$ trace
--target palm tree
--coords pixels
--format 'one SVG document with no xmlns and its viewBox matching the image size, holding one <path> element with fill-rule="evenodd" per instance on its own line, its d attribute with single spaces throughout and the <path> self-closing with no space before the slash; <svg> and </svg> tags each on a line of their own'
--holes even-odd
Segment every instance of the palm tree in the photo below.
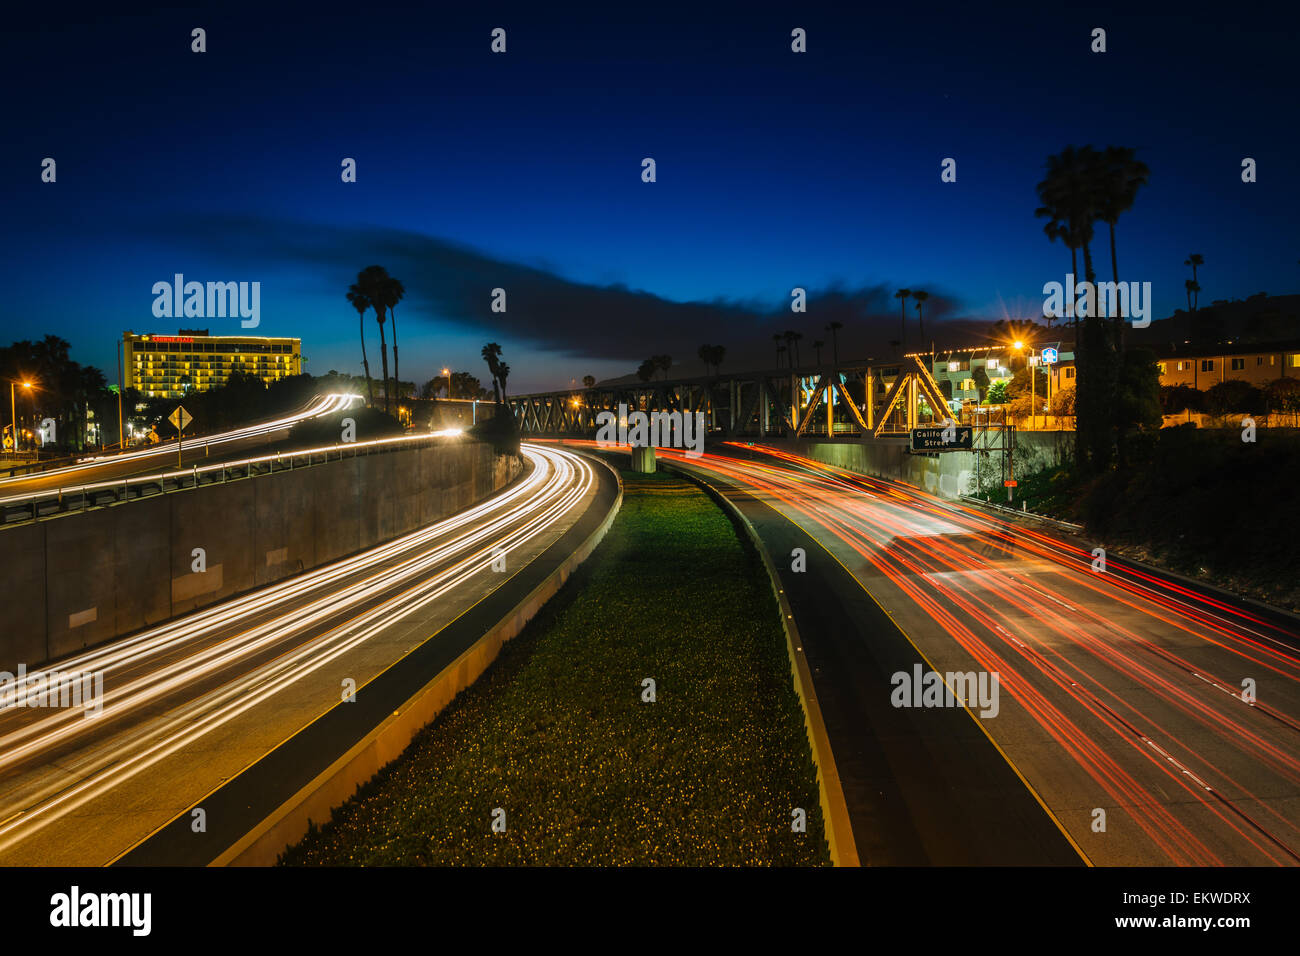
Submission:
<svg viewBox="0 0 1300 956">
<path fill-rule="evenodd" d="M 396 278 L 388 277 L 381 283 L 381 293 L 391 321 L 392 332 L 394 340 L 393 353 L 395 388 L 398 393 L 396 397 L 400 399 L 401 386 L 400 371 L 398 356 L 398 337 L 396 328 L 395 307 L 405 296 L 404 284 Z"/>
<path fill-rule="evenodd" d="M 594 387 L 596 383 L 596 377 L 587 374 L 583 379 L 583 383 L 584 387 L 589 389 Z"/>
<path fill-rule="evenodd" d="M 92 400 L 98 397 L 107 384 L 104 375 L 98 368 L 91 366 L 80 366 L 70 362 L 74 385 L 74 411 L 76 406 L 76 400 L 80 401 L 80 413 L 77 417 L 76 435 L 80 448 L 84 450 L 86 445 L 88 411 Z"/>
<path fill-rule="evenodd" d="M 652 359 L 646 359 L 639 366 L 636 374 L 641 381 L 648 383 L 654 376 L 656 369 L 656 362 Z"/>
<path fill-rule="evenodd" d="M 1048 219 L 1044 231 L 1050 240 L 1061 239 L 1071 251 L 1071 274 L 1077 276 L 1078 250 L 1083 249 L 1086 282 L 1096 283 L 1090 248 L 1099 207 L 1099 185 L 1106 181 L 1102 156 L 1089 146 L 1078 148 L 1069 145 L 1060 154 L 1047 157 L 1045 178 L 1037 184 L 1036 191 L 1042 205 L 1035 210 L 1035 216 Z M 1096 316 L 1088 316 L 1082 330 L 1072 301 L 1068 307 L 1075 333 L 1076 396 L 1076 459 L 1084 471 L 1103 469 L 1109 463 L 1113 444 L 1111 407 L 1114 388 L 1113 363 L 1106 355 L 1113 345 Z"/>
<path fill-rule="evenodd" d="M 816 356 L 816 363 L 818 367 L 822 366 L 820 353 L 825 343 L 820 340 L 814 340 L 812 347 L 814 348 Z"/>
<path fill-rule="evenodd" d="M 1081 247 L 1084 251 L 1086 280 L 1095 282 L 1089 245 L 1093 237 L 1094 203 L 1093 188 L 1096 182 L 1097 155 L 1091 147 L 1076 148 L 1070 145 L 1058 155 L 1047 157 L 1047 176 L 1035 187 L 1042 205 L 1035 212 L 1035 216 L 1048 218 L 1044 231 L 1050 240 L 1061 239 L 1071 252 L 1071 275 L 1078 276 L 1077 252 Z M 1071 302 L 1070 314 L 1076 328 L 1078 318 Z"/>
<path fill-rule="evenodd" d="M 672 365 L 672 360 L 671 356 L 665 354 L 663 355 L 657 355 L 652 357 L 652 361 L 655 367 L 659 369 L 663 373 L 663 377 L 665 381 L 667 380 L 668 372 Z"/>
<path fill-rule="evenodd" d="M 708 344 L 703 344 L 698 348 L 697 355 L 704 364 L 706 375 L 709 374 L 709 369 L 711 365 L 712 346 Z"/>
<path fill-rule="evenodd" d="M 912 294 L 910 289 L 905 288 L 896 291 L 894 297 L 900 300 L 900 312 L 901 316 L 900 333 L 900 349 L 905 342 L 905 333 L 906 321 L 905 302 Z"/>
<path fill-rule="evenodd" d="M 1187 279 L 1184 284 L 1187 296 L 1188 308 L 1189 312 L 1193 311 L 1192 302 L 1192 296 L 1194 292 L 1199 292 L 1199 286 L 1194 279 Z"/>
<path fill-rule="evenodd" d="M 364 372 L 366 377 L 369 400 L 369 405 L 373 408 L 373 389 L 364 340 L 364 314 L 371 306 L 371 302 L 361 290 L 357 284 L 352 284 L 347 294 L 347 299 L 358 312 Z"/>
<path fill-rule="evenodd" d="M 500 366 L 499 357 L 503 351 L 498 343 L 488 343 L 481 349 L 481 354 L 488 366 L 492 377 L 495 400 L 497 404 L 501 404 L 501 392 L 498 380 L 498 375 Z"/>
<path fill-rule="evenodd" d="M 1101 158 L 1102 175 L 1099 185 L 1098 219 L 1108 224 L 1113 277 L 1117 287 L 1119 282 L 1115 233 L 1115 226 L 1120 215 L 1132 208 L 1139 189 L 1149 182 L 1149 168 L 1136 158 L 1136 152 L 1133 148 L 1109 146 L 1105 149 Z M 1117 311 L 1113 327 L 1116 345 L 1122 351 L 1124 347 L 1124 316 Z"/>
<path fill-rule="evenodd" d="M 1202 254 L 1191 254 L 1184 264 L 1190 266 L 1193 272 L 1192 282 L 1194 287 L 1192 291 L 1196 293 L 1200 292 L 1197 275 L 1197 268 L 1205 263 Z M 1195 306 L 1188 305 L 1190 310 L 1195 312 L 1199 307 L 1199 296 L 1197 296 Z"/>
<path fill-rule="evenodd" d="M 385 304 L 387 296 L 386 287 L 389 277 L 384 267 L 373 265 L 365 268 L 359 273 L 356 285 L 369 301 L 375 311 L 381 337 L 381 351 L 385 406 L 385 414 L 390 412 L 390 396 L 386 339 L 384 326 L 386 321 Z"/>
<path fill-rule="evenodd" d="M 508 363 L 502 362 L 498 364 L 497 375 L 500 383 L 501 399 L 503 403 L 506 399 L 506 384 L 510 371 L 510 367 Z"/>
<path fill-rule="evenodd" d="M 838 321 L 832 321 L 824 328 L 832 333 L 833 362 L 838 366 L 838 350 L 837 331 L 843 327 L 843 323 Z"/>
<path fill-rule="evenodd" d="M 916 303 L 916 309 L 918 313 L 918 321 L 921 344 L 923 350 L 925 339 L 923 321 L 923 304 L 928 298 L 928 292 L 918 290 L 911 294 Z"/>
<path fill-rule="evenodd" d="M 705 365 L 706 374 L 708 374 L 711 367 L 714 374 L 718 374 L 718 367 L 724 356 L 726 351 L 725 347 L 706 344 L 700 346 L 697 352 L 698 356 Z"/>
<path fill-rule="evenodd" d="M 798 341 L 802 338 L 802 334 L 788 329 L 783 336 L 789 347 L 790 354 L 792 358 L 791 369 L 798 368 L 800 364 L 798 349 Z"/>
<path fill-rule="evenodd" d="M 781 368 L 781 354 L 785 351 L 781 345 L 782 337 L 781 333 L 774 333 L 772 337 L 775 345 L 777 357 L 777 368 Z"/>
</svg>

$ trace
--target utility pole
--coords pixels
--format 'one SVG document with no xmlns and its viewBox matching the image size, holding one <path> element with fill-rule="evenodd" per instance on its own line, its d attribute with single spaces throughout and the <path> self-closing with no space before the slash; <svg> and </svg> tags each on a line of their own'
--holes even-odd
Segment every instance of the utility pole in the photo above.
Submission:
<svg viewBox="0 0 1300 956">
<path fill-rule="evenodd" d="M 124 387 L 123 378 L 123 363 L 122 354 L 123 344 L 121 340 L 117 342 L 118 386 L 119 436 L 119 452 L 124 449 L 123 399 L 122 395 Z"/>
</svg>

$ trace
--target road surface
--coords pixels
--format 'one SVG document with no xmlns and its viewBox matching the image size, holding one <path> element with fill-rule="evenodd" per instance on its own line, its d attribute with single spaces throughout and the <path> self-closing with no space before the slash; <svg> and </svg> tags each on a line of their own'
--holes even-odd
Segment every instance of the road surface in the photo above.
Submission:
<svg viewBox="0 0 1300 956">
<path fill-rule="evenodd" d="M 1293 620 L 1112 559 L 1098 571 L 1089 545 L 933 496 L 904 483 L 870 478 L 780 451 L 726 444 L 696 460 L 661 449 L 661 455 L 705 478 L 743 507 L 773 554 L 794 607 L 830 730 L 860 852 L 867 863 L 1064 863 L 1086 861 L 1100 865 L 1293 865 L 1300 862 L 1300 641 Z M 924 672 L 998 674 L 1001 700 L 996 715 L 978 716 L 982 708 L 895 706 L 895 692 L 918 665 Z M 806 571 L 791 570 L 794 547 L 806 548 Z"/>
<path fill-rule="evenodd" d="M 178 459 L 177 441 L 168 441 L 156 445 L 130 449 L 121 453 L 83 458 L 74 463 L 45 471 L 0 478 L 0 505 L 9 505 L 41 495 L 96 482 L 103 482 L 177 467 Z M 254 449 L 286 436 L 293 425 L 309 419 L 337 413 L 359 404 L 361 396 L 333 394 L 318 396 L 303 408 L 291 414 L 223 432 L 181 440 L 181 459 L 184 466 L 219 461 L 223 457 L 247 455 Z"/>
<path fill-rule="evenodd" d="M 48 666 L 67 675 L 102 674 L 102 707 L 20 708 L 14 684 L 0 694 L 0 865 L 98 865 L 111 862 L 313 722 L 340 707 L 347 680 L 365 701 L 369 685 L 417 650 L 439 641 L 447 628 L 509 582 L 574 525 L 596 496 L 600 466 L 564 450 L 523 446 L 529 472 L 506 489 L 471 509 L 380 546 Z"/>
</svg>

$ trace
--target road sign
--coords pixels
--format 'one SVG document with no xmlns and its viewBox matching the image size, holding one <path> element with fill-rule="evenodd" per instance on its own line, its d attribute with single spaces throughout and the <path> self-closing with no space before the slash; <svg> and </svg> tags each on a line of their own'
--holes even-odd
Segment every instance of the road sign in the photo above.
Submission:
<svg viewBox="0 0 1300 956">
<path fill-rule="evenodd" d="M 973 445 L 973 428 L 969 426 L 954 426 L 945 427 L 930 427 L 913 429 L 911 433 L 911 449 L 916 451 L 972 450 Z"/>
<path fill-rule="evenodd" d="M 1014 479 L 1008 479 L 1004 481 L 1004 486 L 1010 488 L 1017 487 L 1017 481 Z"/>
<path fill-rule="evenodd" d="M 1046 347 L 1041 351 L 1041 362 L 1046 365 L 1056 364 L 1058 361 L 1058 352 L 1056 348 Z"/>
<path fill-rule="evenodd" d="M 178 431 L 183 431 L 193 419 L 182 406 L 178 406 L 169 417 L 169 421 L 176 427 Z"/>
</svg>

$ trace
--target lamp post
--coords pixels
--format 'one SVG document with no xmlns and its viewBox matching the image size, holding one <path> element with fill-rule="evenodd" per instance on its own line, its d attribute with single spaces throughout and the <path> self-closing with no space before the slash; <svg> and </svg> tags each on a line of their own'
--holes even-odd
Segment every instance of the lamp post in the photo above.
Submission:
<svg viewBox="0 0 1300 956">
<path fill-rule="evenodd" d="M 16 416 L 15 384 L 21 384 L 23 388 L 29 391 L 32 387 L 32 383 L 27 381 L 17 382 L 14 380 L 10 380 L 11 392 L 11 418 L 13 434 L 13 449 L 16 454 L 19 450 L 20 444 L 20 432 Z"/>
<path fill-rule="evenodd" d="M 1034 364 L 1036 350 L 1031 344 L 1027 367 L 1029 374 L 1031 386 L 1031 429 L 1036 429 L 1036 420 L 1037 416 L 1036 401 L 1036 370 Z M 1013 347 L 1018 351 L 1022 351 L 1025 345 L 1024 341 L 1018 340 L 1013 343 Z"/>
<path fill-rule="evenodd" d="M 447 379 L 448 395 L 448 399 L 450 400 L 454 397 L 452 393 L 452 385 L 450 377 L 450 373 L 448 368 L 442 368 L 442 375 Z"/>
</svg>

